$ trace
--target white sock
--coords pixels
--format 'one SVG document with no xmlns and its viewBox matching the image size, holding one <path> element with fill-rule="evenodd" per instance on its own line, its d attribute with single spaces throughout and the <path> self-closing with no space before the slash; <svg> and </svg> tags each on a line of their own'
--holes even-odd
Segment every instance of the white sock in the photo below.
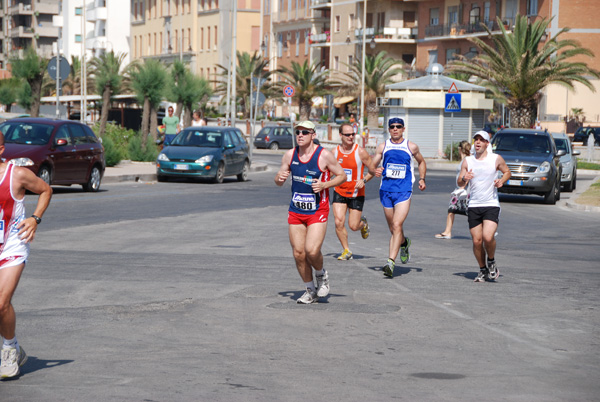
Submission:
<svg viewBox="0 0 600 402">
<path fill-rule="evenodd" d="M 3 348 L 1 349 L 5 349 L 16 348 L 18 351 L 19 347 L 18 342 L 15 336 L 14 338 L 10 339 L 4 339 L 3 344 Z"/>
<path fill-rule="evenodd" d="M 312 281 L 308 282 L 305 282 L 305 287 L 314 291 L 315 289 L 314 282 Z"/>
<path fill-rule="evenodd" d="M 321 276 L 325 275 L 325 271 L 326 273 L 325 269 L 323 269 L 319 271 L 315 271 L 316 276 Z"/>
</svg>

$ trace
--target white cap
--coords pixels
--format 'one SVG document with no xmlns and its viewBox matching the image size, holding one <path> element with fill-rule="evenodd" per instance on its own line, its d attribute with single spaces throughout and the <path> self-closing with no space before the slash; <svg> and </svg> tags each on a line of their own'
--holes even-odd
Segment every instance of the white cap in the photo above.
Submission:
<svg viewBox="0 0 600 402">
<path fill-rule="evenodd" d="M 489 133 L 485 131 L 481 130 L 481 131 L 476 132 L 473 138 L 477 137 L 478 136 L 482 137 L 482 139 L 488 142 L 490 141 Z"/>
</svg>

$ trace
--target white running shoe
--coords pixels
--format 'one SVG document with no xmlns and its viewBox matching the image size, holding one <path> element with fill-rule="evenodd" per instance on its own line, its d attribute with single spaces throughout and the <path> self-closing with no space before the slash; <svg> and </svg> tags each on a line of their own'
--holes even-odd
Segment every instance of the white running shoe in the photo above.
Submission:
<svg viewBox="0 0 600 402">
<path fill-rule="evenodd" d="M 306 291 L 297 301 L 298 304 L 310 304 L 315 302 L 318 301 L 318 297 L 316 291 L 308 288 L 307 287 Z"/>
<path fill-rule="evenodd" d="M 320 275 L 314 275 L 316 276 L 317 286 L 317 294 L 318 298 L 325 297 L 329 294 L 330 288 L 328 277 L 328 273 L 325 271 L 324 275 L 318 276 Z"/>
<path fill-rule="evenodd" d="M 23 348 L 20 346 L 18 353 L 16 348 L 1 349 L 0 378 L 9 378 L 17 376 L 20 372 L 20 368 L 27 360 L 27 356 Z"/>
</svg>

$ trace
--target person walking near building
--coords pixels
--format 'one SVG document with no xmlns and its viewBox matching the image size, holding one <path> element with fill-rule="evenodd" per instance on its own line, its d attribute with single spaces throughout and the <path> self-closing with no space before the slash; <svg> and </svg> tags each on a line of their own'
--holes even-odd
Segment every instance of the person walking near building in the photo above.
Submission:
<svg viewBox="0 0 600 402">
<path fill-rule="evenodd" d="M 440 239 L 452 239 L 452 230 L 454 219 L 456 214 L 467 215 L 468 199 L 468 190 L 464 187 L 457 187 L 451 194 L 451 199 L 448 208 L 446 227 L 443 231 L 435 235 L 435 238 Z M 458 149 L 461 162 L 465 157 L 470 156 L 471 143 L 465 140 L 459 143 Z M 456 170 L 456 177 L 455 181 L 459 181 L 458 180 L 462 164 L 458 163 Z"/>
<path fill-rule="evenodd" d="M 383 165 L 376 169 L 376 176 L 381 177 L 380 198 L 391 235 L 388 259 L 383 268 L 384 276 L 393 277 L 395 263 L 399 250 L 401 263 L 406 264 L 410 260 L 409 248 L 412 242 L 404 235 L 403 226 L 409 212 L 413 185 L 415 179 L 413 169 L 412 158 L 418 162 L 419 177 L 418 186 L 421 191 L 426 190 L 426 163 L 416 144 L 403 137 L 405 128 L 403 119 L 397 117 L 389 118 L 388 124 L 390 139 L 378 145 L 373 161 L 374 166 Z"/>
<path fill-rule="evenodd" d="M 328 274 L 323 267 L 323 257 L 321 249 L 326 233 L 329 210 L 329 188 L 337 186 L 346 181 L 346 174 L 334 157 L 332 153 L 317 145 L 313 141 L 316 135 L 314 122 L 306 121 L 300 121 L 295 128 L 297 146 L 284 154 L 280 168 L 274 179 L 276 185 L 282 186 L 290 175 L 292 196 L 288 212 L 289 236 L 298 272 L 303 280 L 306 291 L 296 302 L 303 304 L 310 304 L 329 294 L 330 287 Z M 317 284 L 316 288 L 313 279 L 313 268 Z M 332 180 L 330 174 L 336 175 Z"/>
<path fill-rule="evenodd" d="M 457 183 L 458 187 L 470 186 L 470 198 L 468 208 L 468 221 L 473 243 L 473 252 L 481 270 L 474 281 L 479 282 L 498 279 L 499 271 L 495 259 L 496 241 L 494 236 L 498 226 L 500 213 L 500 206 L 497 189 L 503 186 L 511 176 L 509 169 L 502 157 L 494 153 L 489 153 L 487 148 L 490 140 L 489 134 L 484 131 L 478 131 L 475 135 L 475 154 L 464 159 L 461 165 L 461 169 Z M 502 172 L 502 177 L 498 178 L 498 171 Z"/>
<path fill-rule="evenodd" d="M 354 142 L 356 135 L 351 124 L 345 123 L 338 127 L 342 143 L 336 147 L 332 153 L 345 172 L 348 179 L 334 189 L 332 205 L 335 221 L 336 234 L 343 248 L 338 260 L 348 260 L 353 258 L 349 247 L 347 231 L 345 225 L 346 213 L 349 209 L 348 227 L 353 231 L 361 230 L 362 239 L 367 239 L 370 232 L 366 216 L 361 216 L 365 199 L 365 185 L 375 174 L 370 156 L 366 150 Z M 364 166 L 370 171 L 364 177 Z"/>
<path fill-rule="evenodd" d="M 0 360 L 0 378 L 11 378 L 17 376 L 20 372 L 20 367 L 26 362 L 27 358 L 25 351 L 19 344 L 16 337 L 16 315 L 11 301 L 28 258 L 29 252 L 29 245 L 34 239 L 37 228 L 42 221 L 42 217 L 49 204 L 52 193 L 52 188 L 28 169 L 4 162 L 0 162 L 0 206 L 3 214 L 0 224 L 0 334 L 3 339 Z M 26 190 L 39 195 L 37 204 L 33 213 L 30 217 L 26 218 L 24 201 Z M 4 136 L 0 132 L 0 157 L 4 151 Z"/>
<path fill-rule="evenodd" d="M 168 146 L 179 132 L 180 128 L 179 127 L 179 117 L 173 116 L 174 110 L 172 106 L 168 106 L 168 115 L 163 118 L 162 122 L 165 127 L 165 131 L 164 146 Z"/>
<path fill-rule="evenodd" d="M 192 117 L 191 127 L 199 127 L 204 126 L 206 125 L 204 121 L 205 120 L 200 117 L 200 112 L 198 111 L 194 111 Z"/>
</svg>

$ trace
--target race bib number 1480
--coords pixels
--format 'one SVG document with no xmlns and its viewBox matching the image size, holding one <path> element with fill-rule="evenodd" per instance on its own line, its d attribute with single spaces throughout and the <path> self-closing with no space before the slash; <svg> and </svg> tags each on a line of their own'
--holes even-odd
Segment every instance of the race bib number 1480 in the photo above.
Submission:
<svg viewBox="0 0 600 402">
<path fill-rule="evenodd" d="M 314 211 L 317 209 L 316 200 L 316 195 L 314 194 L 298 193 L 294 193 L 292 200 L 293 203 L 296 208 L 307 211 Z"/>
</svg>

